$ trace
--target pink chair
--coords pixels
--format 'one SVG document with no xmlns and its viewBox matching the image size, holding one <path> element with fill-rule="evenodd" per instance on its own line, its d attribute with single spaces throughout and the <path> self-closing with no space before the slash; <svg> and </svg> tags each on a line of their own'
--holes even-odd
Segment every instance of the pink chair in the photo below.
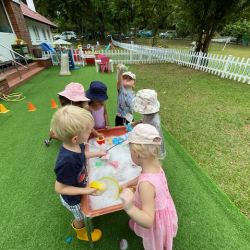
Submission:
<svg viewBox="0 0 250 250">
<path fill-rule="evenodd" d="M 109 64 L 110 57 L 103 57 L 99 58 L 101 59 L 101 67 L 102 73 L 104 73 L 104 69 L 105 70 L 109 71 L 107 72 L 110 73 Z"/>
<path fill-rule="evenodd" d="M 97 60 L 101 60 L 102 57 L 106 57 L 106 55 L 101 54 L 97 54 L 96 57 Z M 97 64 L 99 64 L 99 71 L 101 71 L 101 67 L 102 63 L 101 62 Z"/>
</svg>

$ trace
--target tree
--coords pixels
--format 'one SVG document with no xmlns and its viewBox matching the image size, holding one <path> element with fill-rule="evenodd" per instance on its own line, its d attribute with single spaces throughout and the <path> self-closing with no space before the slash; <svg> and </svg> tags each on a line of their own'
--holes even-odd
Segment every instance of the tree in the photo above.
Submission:
<svg viewBox="0 0 250 250">
<path fill-rule="evenodd" d="M 227 35 L 231 35 L 235 37 L 236 38 L 236 42 L 238 43 L 243 40 L 241 39 L 246 39 L 246 43 L 248 44 L 250 39 L 250 22 L 245 19 L 241 20 L 240 20 L 233 24 L 230 24 L 226 25 L 224 29 L 224 33 Z"/>
<path fill-rule="evenodd" d="M 230 20 L 230 18 L 240 16 L 243 10 L 250 6 L 250 0 L 194 0 L 180 0 L 181 10 L 178 14 L 175 22 L 176 22 L 178 26 L 178 20 L 185 21 L 184 27 L 193 35 L 197 35 L 197 45 L 196 50 L 197 52 L 202 51 L 203 53 L 207 53 L 211 41 L 217 28 L 220 23 L 226 20 Z"/>
</svg>

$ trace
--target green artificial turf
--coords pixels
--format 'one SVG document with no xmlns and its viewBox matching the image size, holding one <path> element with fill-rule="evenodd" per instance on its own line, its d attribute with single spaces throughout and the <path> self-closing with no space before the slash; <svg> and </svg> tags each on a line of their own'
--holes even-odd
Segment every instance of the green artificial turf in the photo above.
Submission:
<svg viewBox="0 0 250 250">
<path fill-rule="evenodd" d="M 6 102 L 0 101 L 10 111 L 5 114 L 0 114 L 0 136 L 1 140 L 0 153 L 0 188 L 1 192 L 0 221 L 0 249 L 68 249 L 89 249 L 89 243 L 79 241 L 70 225 L 73 216 L 62 206 L 58 195 L 54 190 L 55 177 L 54 166 L 60 145 L 58 141 L 52 140 L 50 147 L 46 147 L 43 141 L 48 138 L 51 118 L 56 109 L 51 109 L 51 101 L 52 97 L 59 105 L 57 93 L 63 90 L 69 82 L 80 82 L 87 91 L 91 81 L 96 80 L 102 81 L 107 85 L 109 98 L 107 103 L 110 125 L 114 127 L 114 122 L 116 110 L 116 73 L 95 73 L 95 66 L 87 66 L 78 70 L 71 70 L 72 76 L 59 77 L 60 67 L 54 67 L 44 71 L 13 92 L 21 92 L 26 96 L 25 100 L 18 102 Z M 163 127 L 167 152 L 167 156 L 164 162 L 164 167 L 167 177 L 171 194 L 175 203 L 179 219 L 179 228 L 177 236 L 174 241 L 174 249 L 196 250 L 207 249 L 249 249 L 250 243 L 250 222 L 240 211 L 224 194 L 172 136 Z M 121 211 L 98 217 L 92 219 L 94 226 L 101 229 L 103 233 L 101 240 L 95 243 L 95 249 L 106 250 L 119 249 L 119 241 L 123 238 L 127 239 L 130 250 L 142 250 L 142 240 L 131 231 L 128 226 L 128 217 L 124 211 Z M 28 112 L 28 104 L 29 100 L 36 107 L 36 111 Z M 73 240 L 68 244 L 65 240 L 71 236 Z M 131 65 L 129 69 L 133 71 L 135 66 Z M 139 119 L 140 115 L 135 115 L 135 120 Z"/>
</svg>

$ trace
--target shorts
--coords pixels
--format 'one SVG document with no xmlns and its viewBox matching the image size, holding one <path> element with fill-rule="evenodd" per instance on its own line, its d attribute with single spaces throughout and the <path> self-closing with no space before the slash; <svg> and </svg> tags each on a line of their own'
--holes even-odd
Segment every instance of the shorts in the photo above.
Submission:
<svg viewBox="0 0 250 250">
<path fill-rule="evenodd" d="M 72 213 L 77 221 L 79 221 L 83 220 L 84 216 L 81 210 L 81 205 L 80 203 L 76 205 L 70 205 L 67 203 L 65 201 L 60 194 L 60 198 L 63 205 L 64 206 Z"/>
<path fill-rule="evenodd" d="M 124 123 L 129 124 L 129 121 L 126 120 L 126 118 L 121 118 L 123 117 L 116 116 L 115 122 L 115 126 L 124 126 Z"/>
</svg>

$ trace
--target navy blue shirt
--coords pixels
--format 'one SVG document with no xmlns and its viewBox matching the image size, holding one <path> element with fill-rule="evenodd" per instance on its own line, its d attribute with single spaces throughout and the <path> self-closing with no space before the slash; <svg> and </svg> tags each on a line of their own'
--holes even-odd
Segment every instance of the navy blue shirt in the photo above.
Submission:
<svg viewBox="0 0 250 250">
<path fill-rule="evenodd" d="M 77 187 L 85 187 L 87 182 L 88 172 L 86 164 L 85 148 L 85 144 L 80 144 L 81 149 L 81 153 L 77 153 L 69 150 L 65 148 L 61 145 L 58 157 L 55 166 L 56 180 L 61 183 L 67 185 Z M 79 203 L 81 199 L 81 195 L 62 195 L 63 199 L 70 205 L 75 205 Z"/>
</svg>

